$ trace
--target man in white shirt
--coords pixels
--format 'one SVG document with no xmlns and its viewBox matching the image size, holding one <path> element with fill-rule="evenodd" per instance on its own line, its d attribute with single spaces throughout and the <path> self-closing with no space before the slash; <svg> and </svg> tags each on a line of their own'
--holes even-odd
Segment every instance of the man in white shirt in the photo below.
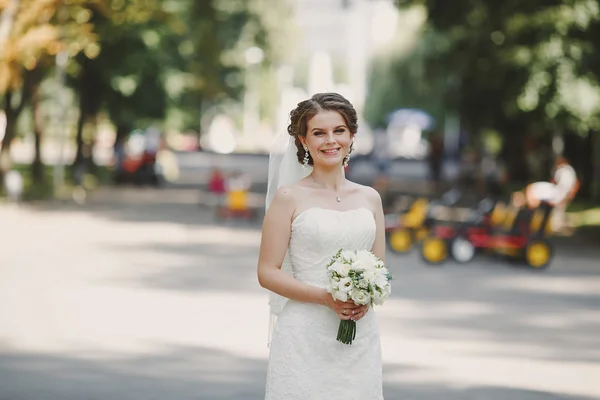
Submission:
<svg viewBox="0 0 600 400">
<path fill-rule="evenodd" d="M 527 186 L 525 190 L 528 204 L 532 208 L 537 207 L 541 201 L 546 201 L 556 207 L 562 205 L 566 205 L 574 196 L 579 187 L 579 182 L 577 178 L 576 173 L 564 157 L 560 156 L 556 158 L 554 177 L 551 182 L 536 182 Z"/>
<path fill-rule="evenodd" d="M 529 208 L 537 208 L 543 200 L 554 206 L 552 221 L 552 226 L 553 230 L 559 230 L 564 224 L 565 211 L 568 203 L 573 199 L 579 188 L 580 184 L 575 171 L 564 157 L 558 156 L 556 159 L 554 176 L 552 182 L 536 182 L 531 184 L 526 187 L 524 192 L 518 192 L 513 194 L 512 201 L 515 206 L 522 206 L 526 202 Z"/>
</svg>

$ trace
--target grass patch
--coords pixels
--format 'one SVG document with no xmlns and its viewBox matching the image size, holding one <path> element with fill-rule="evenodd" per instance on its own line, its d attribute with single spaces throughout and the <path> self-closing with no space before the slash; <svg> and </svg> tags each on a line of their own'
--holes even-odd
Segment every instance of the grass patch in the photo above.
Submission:
<svg viewBox="0 0 600 400">
<path fill-rule="evenodd" d="M 576 227 L 592 226 L 596 226 L 600 227 L 600 205 L 599 207 L 586 209 L 574 212 L 568 212 L 569 216 L 573 222 Z"/>
<path fill-rule="evenodd" d="M 584 235 L 596 238 L 600 238 L 600 205 L 596 203 L 586 202 L 575 202 L 570 204 L 567 210 L 568 218 L 572 223 L 574 228 L 580 233 Z"/>
</svg>

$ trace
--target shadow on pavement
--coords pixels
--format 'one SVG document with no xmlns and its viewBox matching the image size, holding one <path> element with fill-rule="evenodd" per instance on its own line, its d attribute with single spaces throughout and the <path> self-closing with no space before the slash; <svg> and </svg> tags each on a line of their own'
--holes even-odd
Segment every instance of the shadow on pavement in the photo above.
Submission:
<svg viewBox="0 0 600 400">
<path fill-rule="evenodd" d="M 169 349 L 159 353 L 130 357 L 103 358 L 99 360 L 88 360 L 74 357 L 37 354 L 1 354 L 0 359 L 0 400 L 79 400 L 83 399 L 96 400 L 143 400 L 158 399 L 181 400 L 204 399 L 259 399 L 264 395 L 266 361 L 250 359 L 211 349 L 194 347 Z"/>
<path fill-rule="evenodd" d="M 569 368 L 569 362 L 580 362 L 579 371 L 600 361 L 600 272 L 593 254 L 559 250 L 557 258 L 548 271 L 535 272 L 495 260 L 480 258 L 470 265 L 450 264 L 433 268 L 424 266 L 415 254 L 406 257 L 390 256 L 387 263 L 396 279 L 391 303 L 383 307 L 380 317 L 388 333 L 401 332 L 408 339 L 436 342 L 448 346 L 469 344 L 464 356 L 490 360 L 509 359 L 515 366 L 524 361 L 546 362 L 554 367 Z M 162 353 L 127 359 L 119 358 L 91 362 L 74 358 L 30 354 L 0 355 L 0 399 L 50 400 L 55 399 L 262 399 L 266 364 L 264 360 L 248 359 L 209 348 L 171 349 Z M 123 190 L 113 193 L 99 193 L 87 206 L 63 205 L 54 206 L 63 211 L 79 212 L 114 222 L 140 222 L 133 225 L 159 229 L 147 223 L 170 223 L 185 231 L 184 239 L 168 240 L 164 235 L 146 242 L 124 243 L 117 238 L 100 244 L 106 252 L 168 256 L 151 270 L 143 270 L 123 281 L 125 285 L 186 292 L 223 291 L 231 293 L 264 293 L 256 281 L 255 269 L 260 239 L 259 224 L 237 221 L 226 224 L 213 220 L 212 215 L 197 205 L 194 192 L 173 190 L 134 192 Z M 409 366 L 389 366 L 384 370 L 390 381 L 385 388 L 387 400 L 404 399 L 516 399 L 583 400 L 586 398 L 501 387 L 483 387 L 457 388 L 426 379 L 417 383 L 401 377 L 415 369 Z M 11 383 L 12 393 L 2 393 L 5 381 Z M 51 211 L 53 206 L 36 207 L 41 211 Z"/>
<path fill-rule="evenodd" d="M 214 209 L 206 204 L 203 198 L 206 194 L 196 190 L 167 188 L 163 189 L 145 188 L 114 188 L 106 187 L 93 192 L 85 203 L 80 205 L 72 201 L 38 203 L 24 206 L 39 212 L 62 212 L 83 213 L 115 221 L 148 223 L 161 222 L 191 226 L 208 225 L 247 228 L 261 227 L 263 213 L 262 207 L 257 210 L 257 217 L 253 220 L 239 218 L 235 219 L 218 219 Z"/>
<path fill-rule="evenodd" d="M 133 357 L 102 358 L 96 360 L 74 357 L 39 354 L 23 354 L 5 353 L 0 356 L 0 400 L 7 400 L 153 400 L 260 400 L 264 398 L 264 388 L 266 372 L 266 361 L 251 359 L 216 350 L 199 347 L 185 348 L 171 348 L 161 352 Z M 405 382 L 398 384 L 388 383 L 385 375 L 391 374 L 400 375 L 413 372 L 427 373 L 408 366 L 389 366 L 384 369 L 384 394 L 386 399 L 393 400 L 399 399 L 426 400 L 440 399 L 449 400 L 480 400 L 491 399 L 514 400 L 586 400 L 589 398 L 504 387 L 491 387 L 483 386 L 458 388 L 435 382 Z"/>
<path fill-rule="evenodd" d="M 176 255 L 178 259 L 185 259 L 184 263 L 165 265 L 159 270 L 142 274 L 128 280 L 124 283 L 154 289 L 196 292 L 223 291 L 239 293 L 250 292 L 264 293 L 258 284 L 256 272 L 256 261 L 258 257 L 258 243 L 237 243 L 233 241 L 221 242 L 210 242 L 206 244 L 194 242 L 178 244 L 152 243 L 147 243 L 142 246 L 112 245 L 107 247 L 107 251 L 121 251 L 125 252 L 138 251 L 148 254 L 153 252 Z"/>
<path fill-rule="evenodd" d="M 477 263 L 462 265 L 449 263 L 446 267 L 428 267 L 415 260 L 411 263 L 408 257 L 391 257 L 391 273 L 399 278 L 394 283 L 393 299 L 401 300 L 397 310 L 390 309 L 388 304 L 385 314 L 391 324 L 399 329 L 410 329 L 416 336 L 433 340 L 466 342 L 482 347 L 474 354 L 494 358 L 506 357 L 515 359 L 569 362 L 596 363 L 600 362 L 600 274 L 574 275 L 563 269 L 534 272 L 525 268 L 508 268 L 502 262 Z M 401 276 L 411 276 L 406 281 Z"/>
</svg>

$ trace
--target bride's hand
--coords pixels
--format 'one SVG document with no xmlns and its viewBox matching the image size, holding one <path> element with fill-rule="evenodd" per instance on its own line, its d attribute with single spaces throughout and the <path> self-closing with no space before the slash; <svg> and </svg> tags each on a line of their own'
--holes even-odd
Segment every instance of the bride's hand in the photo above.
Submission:
<svg viewBox="0 0 600 400">
<path fill-rule="evenodd" d="M 344 320 L 351 320 L 357 321 L 364 317 L 368 311 L 369 307 L 368 305 L 358 305 L 351 301 L 343 302 L 338 300 L 334 300 L 330 295 L 327 302 L 327 306 L 337 313 L 340 318 Z"/>
</svg>

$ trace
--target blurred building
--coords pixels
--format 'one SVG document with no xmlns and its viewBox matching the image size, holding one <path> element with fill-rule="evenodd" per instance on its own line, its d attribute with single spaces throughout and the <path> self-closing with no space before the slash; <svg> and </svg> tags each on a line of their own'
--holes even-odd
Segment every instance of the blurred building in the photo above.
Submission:
<svg viewBox="0 0 600 400">
<path fill-rule="evenodd" d="M 300 45 L 297 52 L 295 64 L 280 67 L 279 75 L 281 91 L 279 118 L 275 132 L 283 131 L 288 122 L 288 113 L 300 101 L 317 92 L 333 91 L 342 94 L 350 100 L 357 110 L 360 120 L 364 121 L 361 116 L 364 103 L 367 97 L 367 77 L 369 64 L 379 44 L 392 38 L 396 30 L 396 20 L 397 10 L 391 0 L 294 0 L 294 20 Z M 357 153 L 369 152 L 373 142 L 370 130 L 365 124 L 361 124 L 360 138 L 356 144 Z M 306 78 L 304 84 L 298 84 L 298 75 Z"/>
<path fill-rule="evenodd" d="M 312 93 L 327 90 L 337 90 L 349 98 L 360 113 L 363 107 L 367 92 L 367 79 L 368 65 L 379 43 L 392 38 L 396 28 L 395 24 L 397 12 L 392 0 L 295 0 L 295 18 L 300 34 L 301 52 L 309 57 L 309 71 L 307 92 Z M 331 81 L 334 69 L 341 70 L 342 81 Z"/>
</svg>

